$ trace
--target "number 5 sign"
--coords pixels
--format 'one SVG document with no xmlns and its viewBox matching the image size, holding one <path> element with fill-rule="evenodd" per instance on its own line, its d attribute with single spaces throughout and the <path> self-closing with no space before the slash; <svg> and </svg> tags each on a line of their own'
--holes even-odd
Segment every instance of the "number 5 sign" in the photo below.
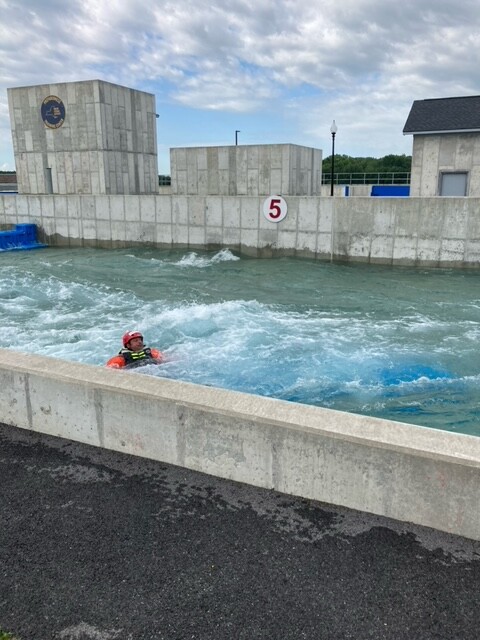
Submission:
<svg viewBox="0 0 480 640">
<path fill-rule="evenodd" d="M 287 204 L 285 200 L 279 195 L 270 196 L 264 201 L 263 206 L 263 213 L 266 219 L 271 222 L 278 223 L 286 217 L 287 213 Z"/>
</svg>

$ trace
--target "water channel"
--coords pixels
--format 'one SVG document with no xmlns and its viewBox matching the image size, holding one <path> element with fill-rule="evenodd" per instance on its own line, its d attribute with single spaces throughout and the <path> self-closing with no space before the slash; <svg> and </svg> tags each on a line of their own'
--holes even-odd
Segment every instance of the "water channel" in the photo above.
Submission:
<svg viewBox="0 0 480 640">
<path fill-rule="evenodd" d="M 453 431 L 480 435 L 480 377 L 478 351 L 480 335 L 480 272 L 472 270 L 409 268 L 355 264 L 337 264 L 292 258 L 256 259 L 236 255 L 228 250 L 205 252 L 128 249 L 116 250 L 47 248 L 31 251 L 0 252 L 0 347 L 101 366 L 119 350 L 121 336 L 127 329 L 141 329 L 148 344 L 164 351 L 170 360 L 166 365 L 144 367 L 131 375 L 155 375 Z"/>
</svg>

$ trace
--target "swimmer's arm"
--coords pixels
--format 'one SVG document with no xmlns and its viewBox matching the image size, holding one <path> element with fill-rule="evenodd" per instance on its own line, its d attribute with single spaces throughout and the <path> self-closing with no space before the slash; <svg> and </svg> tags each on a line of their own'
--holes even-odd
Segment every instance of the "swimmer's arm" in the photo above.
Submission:
<svg viewBox="0 0 480 640">
<path fill-rule="evenodd" d="M 166 357 L 163 353 L 156 349 L 152 348 L 151 351 L 151 355 L 155 361 L 159 364 L 162 364 L 168 361 Z"/>
<path fill-rule="evenodd" d="M 123 357 L 121 356 L 115 356 L 111 358 L 110 358 L 106 364 L 106 367 L 111 368 L 117 369 L 126 367 L 125 366 L 125 361 Z"/>
</svg>

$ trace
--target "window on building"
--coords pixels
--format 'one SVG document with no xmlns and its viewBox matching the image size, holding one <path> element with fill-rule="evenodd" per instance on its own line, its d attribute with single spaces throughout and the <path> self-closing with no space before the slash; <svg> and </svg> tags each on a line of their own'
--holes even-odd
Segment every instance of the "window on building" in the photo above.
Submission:
<svg viewBox="0 0 480 640">
<path fill-rule="evenodd" d="M 440 196 L 460 196 L 462 197 L 467 195 L 467 172 L 459 172 L 457 173 L 442 173 L 440 176 Z"/>
</svg>

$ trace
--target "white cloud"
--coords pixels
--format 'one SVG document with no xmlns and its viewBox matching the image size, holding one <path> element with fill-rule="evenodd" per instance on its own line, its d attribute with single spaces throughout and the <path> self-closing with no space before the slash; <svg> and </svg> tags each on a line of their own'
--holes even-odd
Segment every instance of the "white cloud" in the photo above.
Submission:
<svg viewBox="0 0 480 640">
<path fill-rule="evenodd" d="M 347 135 L 345 153 L 364 155 L 403 152 L 407 145 L 401 132 L 413 99 L 480 93 L 480 72 L 477 61 L 480 57 L 480 17 L 477 0 L 465 0 L 458 11 L 447 0 L 344 0 L 341 4 L 334 0 L 164 0 L 159 2 L 111 0 L 53 1 L 39 4 L 36 0 L 0 0 L 1 13 L 9 18 L 0 23 L 0 160 L 12 155 L 6 99 L 6 87 L 100 78 L 156 93 L 158 101 L 205 112 L 265 115 L 273 106 L 288 119 L 295 138 L 288 141 L 321 146 L 328 140 L 328 129 L 334 117 Z"/>
</svg>

